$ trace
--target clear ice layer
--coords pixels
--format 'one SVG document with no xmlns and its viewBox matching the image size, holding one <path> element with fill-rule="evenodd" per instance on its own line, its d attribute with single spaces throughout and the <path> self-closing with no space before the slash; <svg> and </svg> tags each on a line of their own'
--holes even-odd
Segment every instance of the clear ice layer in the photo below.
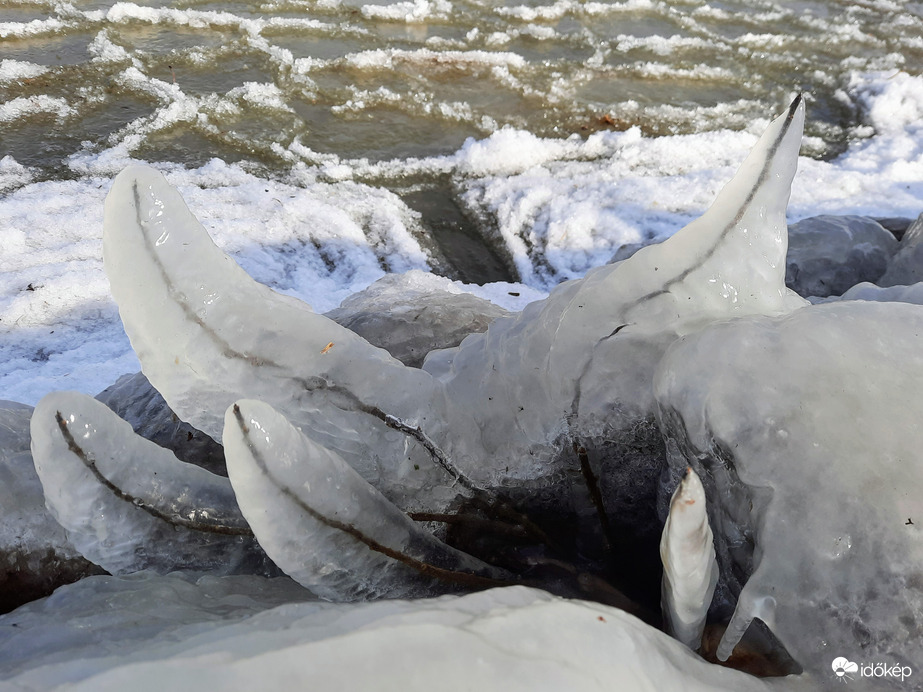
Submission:
<svg viewBox="0 0 923 692">
<path fill-rule="evenodd" d="M 164 573 L 180 569 L 207 571 L 216 574 L 251 573 L 278 574 L 277 568 L 269 561 L 240 512 L 230 482 L 199 467 L 179 461 L 172 453 L 135 434 L 128 424 L 95 399 L 77 392 L 56 392 L 43 397 L 31 416 L 31 434 L 34 463 L 43 487 L 46 505 L 82 554 L 111 573 L 120 575 L 148 568 Z"/>
<path fill-rule="evenodd" d="M 727 657 L 753 618 L 761 618 L 805 669 L 826 673 L 833 654 L 912 665 L 923 659 L 923 544 L 920 539 L 923 511 L 923 466 L 918 459 L 923 437 L 919 384 L 923 379 L 923 354 L 918 346 L 923 329 L 923 308 L 913 304 L 844 301 L 801 309 L 784 318 L 754 317 L 715 325 L 675 342 L 658 368 L 654 384 L 674 473 L 691 465 L 701 477 L 711 499 L 711 525 L 716 534 L 723 577 L 745 575 L 735 613 L 717 655 Z"/>
<path fill-rule="evenodd" d="M 241 508 L 268 553 L 287 574 L 314 593 L 330 600 L 428 595 L 454 589 L 477 588 L 505 583 L 510 576 L 442 543 L 374 489 L 337 454 L 310 441 L 266 403 L 244 399 L 232 405 L 226 413 L 224 437 L 229 475 Z"/>
</svg>

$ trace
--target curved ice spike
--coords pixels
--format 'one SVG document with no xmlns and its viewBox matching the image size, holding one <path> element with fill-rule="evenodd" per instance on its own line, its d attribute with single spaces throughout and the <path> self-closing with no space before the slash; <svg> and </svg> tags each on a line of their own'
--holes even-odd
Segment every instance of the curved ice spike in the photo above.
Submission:
<svg viewBox="0 0 923 692">
<path fill-rule="evenodd" d="M 425 531 L 378 492 L 335 453 L 320 446 L 303 435 L 267 403 L 242 399 L 228 408 L 225 418 L 224 437 L 229 476 L 241 507 L 264 548 L 288 575 L 321 597 L 333 600 L 350 600 L 372 597 L 402 597 L 436 593 L 453 588 L 507 585 L 511 576 L 443 543 Z"/>
<path fill-rule="evenodd" d="M 722 190 L 707 211 L 660 246 L 661 252 L 654 252 L 655 245 L 636 253 L 638 267 L 648 275 L 648 290 L 637 298 L 634 312 L 651 310 L 661 296 L 672 296 L 671 305 L 680 305 L 691 296 L 690 286 L 695 286 L 696 310 L 703 311 L 715 310 L 732 314 L 787 312 L 807 303 L 785 287 L 787 236 L 786 212 L 802 139 L 805 112 L 803 99 L 799 94 L 785 113 L 771 123 L 733 177 Z M 683 259 L 681 266 L 665 267 L 661 263 L 670 254 Z M 744 263 L 732 261 L 742 255 L 748 259 Z"/>
<path fill-rule="evenodd" d="M 442 405 L 430 374 L 409 368 L 347 329 L 314 312 L 303 302 L 277 293 L 252 279 L 216 245 L 186 206 L 178 191 L 153 169 L 133 165 L 117 175 L 105 204 L 103 251 L 106 272 L 126 330 L 146 376 L 181 418 L 220 441 L 223 428 L 222 414 L 236 399 L 250 397 L 270 402 L 320 443 L 337 450 L 369 479 L 378 482 L 378 473 L 396 474 L 395 486 L 410 489 L 446 480 L 445 470 L 433 470 L 434 464 L 455 470 L 427 430 L 440 416 Z"/>
<path fill-rule="evenodd" d="M 477 401 L 475 415 L 488 455 L 506 459 L 529 459 L 521 450 L 537 445 L 562 436 L 609 436 L 612 430 L 629 428 L 655 410 L 649 376 L 667 346 L 677 337 L 718 319 L 757 314 L 784 314 L 809 303 L 785 287 L 787 237 L 786 210 L 799 153 L 804 120 L 804 102 L 798 96 L 784 114 L 772 121 L 736 174 L 704 214 L 661 244 L 647 246 L 625 261 L 592 269 L 584 278 L 559 285 L 544 302 L 531 304 L 519 315 L 494 321 L 484 334 L 469 336 L 459 347 L 430 354 L 423 367 L 445 383 L 449 401 Z"/>
<path fill-rule="evenodd" d="M 722 637 L 716 652 L 717 658 L 721 661 L 727 661 L 733 653 L 734 649 L 743 637 L 753 619 L 757 618 L 761 620 L 772 630 L 774 625 L 776 602 L 774 597 L 767 595 L 754 593 L 754 588 L 745 586 L 741 593 L 733 615 Z M 751 581 L 756 576 L 755 572 L 751 577 Z"/>
<path fill-rule="evenodd" d="M 700 480 L 690 466 L 671 499 L 669 513 L 663 531 L 660 546 L 660 553 L 664 571 L 662 583 L 662 602 L 666 631 L 694 651 L 700 647 L 707 614 L 718 578 L 718 569 L 713 542 L 713 535 L 708 522 L 705 492 Z"/>
<path fill-rule="evenodd" d="M 201 570 L 219 574 L 248 573 L 279 574 L 260 547 L 238 507 L 229 480 L 177 459 L 172 453 L 134 434 L 130 425 L 93 398 L 76 392 L 55 392 L 44 397 L 35 408 L 30 423 L 34 463 L 44 490 L 46 504 L 82 555 L 116 575 L 148 568 L 164 574 L 178 569 Z"/>
</svg>

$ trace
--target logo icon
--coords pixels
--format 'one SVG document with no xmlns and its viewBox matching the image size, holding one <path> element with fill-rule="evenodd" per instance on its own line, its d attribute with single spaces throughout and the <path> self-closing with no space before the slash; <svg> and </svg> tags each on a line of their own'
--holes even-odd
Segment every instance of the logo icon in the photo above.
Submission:
<svg viewBox="0 0 923 692">
<path fill-rule="evenodd" d="M 832 668 L 835 675 L 844 682 L 848 680 L 853 679 L 850 673 L 856 673 L 860 670 L 858 664 L 850 661 L 844 657 L 838 657 L 832 661 Z"/>
</svg>

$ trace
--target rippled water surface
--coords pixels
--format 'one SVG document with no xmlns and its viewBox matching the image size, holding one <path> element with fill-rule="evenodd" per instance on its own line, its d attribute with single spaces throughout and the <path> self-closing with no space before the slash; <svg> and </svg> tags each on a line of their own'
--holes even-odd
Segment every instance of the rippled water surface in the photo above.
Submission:
<svg viewBox="0 0 923 692">
<path fill-rule="evenodd" d="M 828 158 L 842 151 L 850 137 L 863 136 L 861 116 L 848 90 L 851 73 L 900 69 L 917 75 L 923 65 L 923 3 L 881 0 L 660 2 L 656 0 L 520 2 L 481 0 L 423 0 L 369 3 L 365 0 L 278 0 L 266 2 L 3 1 L 0 15 L 0 154 L 45 170 L 48 177 L 67 176 L 73 155 L 115 149 L 142 159 L 200 165 L 213 157 L 247 162 L 266 174 L 331 159 L 391 160 L 453 152 L 469 137 L 484 137 L 505 124 L 551 138 L 640 125 L 643 132 L 656 135 L 742 127 L 773 112 L 797 89 L 810 92 L 811 155 Z"/>
</svg>

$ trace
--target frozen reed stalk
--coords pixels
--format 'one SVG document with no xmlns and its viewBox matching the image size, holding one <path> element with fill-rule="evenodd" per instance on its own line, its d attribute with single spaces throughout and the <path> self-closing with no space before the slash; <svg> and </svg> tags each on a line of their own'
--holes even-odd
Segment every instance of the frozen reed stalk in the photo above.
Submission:
<svg viewBox="0 0 923 692">
<path fill-rule="evenodd" d="M 690 466 L 671 499 L 669 513 L 662 533 L 660 552 L 664 570 L 662 584 L 662 606 L 666 632 L 693 650 L 699 650 L 707 612 L 711 602 L 718 576 L 713 539 L 707 516 L 704 489 L 699 478 Z"/>
</svg>

